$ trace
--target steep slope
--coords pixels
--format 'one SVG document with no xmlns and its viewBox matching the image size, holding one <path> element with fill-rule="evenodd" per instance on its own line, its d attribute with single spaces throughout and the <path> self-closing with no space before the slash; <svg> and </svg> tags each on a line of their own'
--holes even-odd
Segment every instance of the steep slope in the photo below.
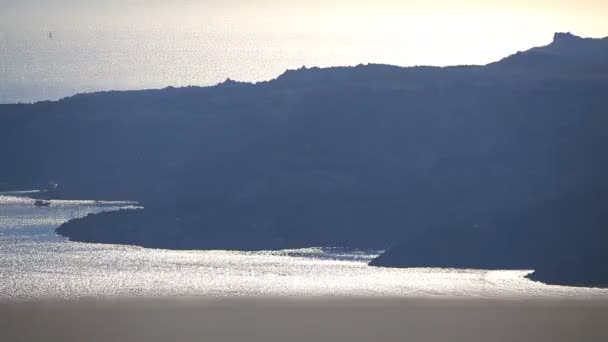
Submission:
<svg viewBox="0 0 608 342">
<path fill-rule="evenodd" d="M 254 85 L 228 81 L 215 87 L 82 94 L 59 101 L 17 106 L 0 106 L 0 149 L 6 161 L 0 172 L 0 181 L 25 184 L 46 184 L 50 179 L 59 183 L 64 197 L 140 200 L 147 208 L 142 212 L 93 216 L 67 224 L 58 231 L 75 240 L 132 244 L 172 248 L 225 248 L 256 249 L 319 245 L 386 247 L 416 231 L 457 222 L 489 223 L 499 212 L 514 210 L 573 191 L 607 188 L 603 175 L 608 171 L 608 158 L 600 146 L 606 146 L 608 76 L 604 73 L 608 61 L 591 64 L 586 62 L 548 63 L 533 57 L 514 68 L 508 60 L 487 66 L 401 68 L 381 65 L 290 71 L 273 81 Z"/>
<path fill-rule="evenodd" d="M 482 225 L 462 224 L 458 226 L 435 227 L 417 235 L 412 235 L 371 262 L 372 266 L 397 267 L 453 267 L 487 269 L 531 269 L 536 271 L 530 278 L 553 284 L 584 286 L 608 286 L 605 266 L 608 256 L 605 245 L 608 240 L 608 194 L 590 191 L 569 194 L 553 200 L 541 201 L 523 209 L 498 215 L 488 224 Z"/>
</svg>

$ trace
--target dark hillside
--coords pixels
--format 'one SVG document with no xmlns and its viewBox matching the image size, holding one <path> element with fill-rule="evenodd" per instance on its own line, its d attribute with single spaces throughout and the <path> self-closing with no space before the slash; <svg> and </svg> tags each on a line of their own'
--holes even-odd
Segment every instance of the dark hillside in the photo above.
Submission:
<svg viewBox="0 0 608 342">
<path fill-rule="evenodd" d="M 75 240 L 134 244 L 172 248 L 223 248 L 256 249 L 320 245 L 387 247 L 415 232 L 425 232 L 431 227 L 463 223 L 490 224 L 498 214 L 526 210 L 534 204 L 576 193 L 608 191 L 604 175 L 608 173 L 607 134 L 608 59 L 603 58 L 607 40 L 574 38 L 558 35 L 551 45 L 520 53 L 488 66 L 432 67 L 404 68 L 380 65 L 290 71 L 269 82 L 251 84 L 228 81 L 217 86 L 84 94 L 58 101 L 23 105 L 0 105 L 0 152 L 3 157 L 0 184 L 37 186 L 57 181 L 62 197 L 133 200 L 140 201 L 147 209 L 138 213 L 102 214 L 67 224 L 58 231 Z M 118 227 L 127 227 L 131 233 L 122 236 Z M 588 227 L 588 234 L 593 235 L 595 227 Z"/>
</svg>

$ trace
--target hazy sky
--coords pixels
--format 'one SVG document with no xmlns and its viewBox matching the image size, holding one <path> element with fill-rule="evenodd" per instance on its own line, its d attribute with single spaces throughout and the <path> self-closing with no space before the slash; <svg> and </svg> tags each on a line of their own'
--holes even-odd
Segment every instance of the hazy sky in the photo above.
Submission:
<svg viewBox="0 0 608 342">
<path fill-rule="evenodd" d="M 556 31 L 571 31 L 584 36 L 608 36 L 608 0 L 332 0 L 155 0 L 0 0 L 0 31 L 32 30 L 68 27 L 134 27 L 145 29 L 169 26 L 210 27 L 218 31 L 236 29 L 272 34 L 315 34 L 319 33 L 374 36 L 403 35 L 419 41 L 424 34 L 441 44 L 442 37 L 449 41 L 455 38 L 465 41 L 483 41 L 489 37 L 503 38 L 507 35 L 526 43 L 539 40 Z"/>
<path fill-rule="evenodd" d="M 191 25 L 209 22 L 218 25 L 224 24 L 263 27 L 271 30 L 304 31 L 326 30 L 384 32 L 383 29 L 419 25 L 426 29 L 430 26 L 439 31 L 449 30 L 484 31 L 503 30 L 505 25 L 520 26 L 532 31 L 561 30 L 567 29 L 587 35 L 608 35 L 608 1 L 604 0 L 311 0 L 304 1 L 288 0 L 80 0 L 0 0 L 0 17 L 3 29 L 34 28 L 41 26 L 56 26 L 89 24 L 104 25 Z"/>
<path fill-rule="evenodd" d="M 276 0 L 0 0 L 0 92 L 14 92 L 8 99 L 52 98 L 83 90 L 158 87 L 168 85 L 213 84 L 228 77 L 250 81 L 271 79 L 288 68 L 310 66 L 353 65 L 370 62 L 403 65 L 422 65 L 484 64 L 498 60 L 515 52 L 550 43 L 554 32 L 568 31 L 584 37 L 608 37 L 608 0 Z M 52 45 L 48 38 L 48 31 L 54 31 Z"/>
<path fill-rule="evenodd" d="M 493 58 L 537 45 L 546 44 L 555 31 L 570 31 L 581 36 L 598 37 L 608 36 L 608 0 L 310 0 L 304 1 L 286 0 L 46 0 L 0 0 L 0 34 L 15 34 L 53 30 L 85 31 L 90 30 L 137 30 L 141 31 L 186 29 L 227 34 L 248 34 L 253 39 L 271 36 L 293 37 L 293 39 L 333 36 L 351 40 L 357 45 L 372 40 L 377 44 L 385 41 L 389 44 L 401 43 L 427 52 L 430 64 L 451 64 L 451 60 L 445 57 L 445 50 L 467 49 L 469 58 L 461 54 L 453 58 L 453 63 L 488 61 Z M 444 54 L 444 59 L 437 60 L 439 54 Z"/>
</svg>

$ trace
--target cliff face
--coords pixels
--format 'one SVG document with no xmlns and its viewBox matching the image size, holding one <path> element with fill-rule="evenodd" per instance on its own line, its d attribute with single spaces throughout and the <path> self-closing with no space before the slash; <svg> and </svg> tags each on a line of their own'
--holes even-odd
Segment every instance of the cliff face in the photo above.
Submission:
<svg viewBox="0 0 608 342">
<path fill-rule="evenodd" d="M 608 193 L 586 192 L 584 193 L 572 193 L 557 199 L 538 202 L 523 209 L 498 215 L 490 222 L 483 226 L 462 225 L 457 227 L 437 227 L 429 229 L 421 234 L 410 236 L 371 262 L 371 266 L 392 267 L 449 267 L 487 269 L 517 269 L 536 270 L 529 278 L 551 284 L 582 286 L 607 286 L 606 265 L 608 254 L 604 246 L 608 238 L 608 197 Z"/>
<path fill-rule="evenodd" d="M 437 68 L 427 67 L 405 68 L 380 65 L 291 71 L 268 83 L 250 84 L 229 81 L 215 87 L 82 94 L 56 102 L 0 106 L 0 153 L 3 157 L 0 182 L 34 184 L 58 183 L 63 197 L 139 200 L 147 209 L 139 213 L 99 215 L 62 228 L 62 234 L 87 241 L 118 242 L 119 231 L 111 234 L 95 221 L 109 219 L 108 225 L 132 228 L 134 236 L 154 236 L 153 242 L 128 238 L 122 242 L 173 248 L 173 238 L 206 248 L 215 246 L 254 249 L 282 246 L 331 245 L 363 247 L 386 247 L 413 233 L 438 225 L 489 223 L 499 212 L 521 210 L 536 202 L 551 199 L 571 191 L 606 190 L 608 165 L 605 110 L 608 106 L 608 61 L 565 57 L 558 41 L 542 49 L 559 51 L 551 54 L 523 53 L 487 66 Z M 602 49 L 606 40 L 583 40 L 587 43 Z M 175 219 L 188 220 L 178 230 Z"/>
<path fill-rule="evenodd" d="M 537 270 L 528 276 L 529 279 L 547 284 L 564 286 L 587 287 L 608 288 L 608 269 L 606 266 L 606 255 L 598 256 L 592 259 L 588 258 L 580 258 L 574 257 L 547 265 Z"/>
</svg>

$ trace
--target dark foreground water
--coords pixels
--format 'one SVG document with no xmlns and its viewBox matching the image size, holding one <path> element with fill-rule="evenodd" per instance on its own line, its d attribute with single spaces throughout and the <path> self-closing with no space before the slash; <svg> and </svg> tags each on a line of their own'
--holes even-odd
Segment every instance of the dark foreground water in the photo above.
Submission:
<svg viewBox="0 0 608 342">
<path fill-rule="evenodd" d="M 125 202 L 101 203 L 90 201 L 53 201 L 49 208 L 34 207 L 32 200 L 0 197 L 0 299 L 15 298 L 46 298 L 185 296 L 332 296 L 465 297 L 504 298 L 543 297 L 608 298 L 608 290 L 546 286 L 523 278 L 529 271 L 496 271 L 433 269 L 387 269 L 368 267 L 367 262 L 377 255 L 380 251 L 354 251 L 314 248 L 297 250 L 257 252 L 213 251 L 181 251 L 153 250 L 136 247 L 75 243 L 55 235 L 54 229 L 64 221 L 90 213 L 133 206 Z"/>
</svg>

